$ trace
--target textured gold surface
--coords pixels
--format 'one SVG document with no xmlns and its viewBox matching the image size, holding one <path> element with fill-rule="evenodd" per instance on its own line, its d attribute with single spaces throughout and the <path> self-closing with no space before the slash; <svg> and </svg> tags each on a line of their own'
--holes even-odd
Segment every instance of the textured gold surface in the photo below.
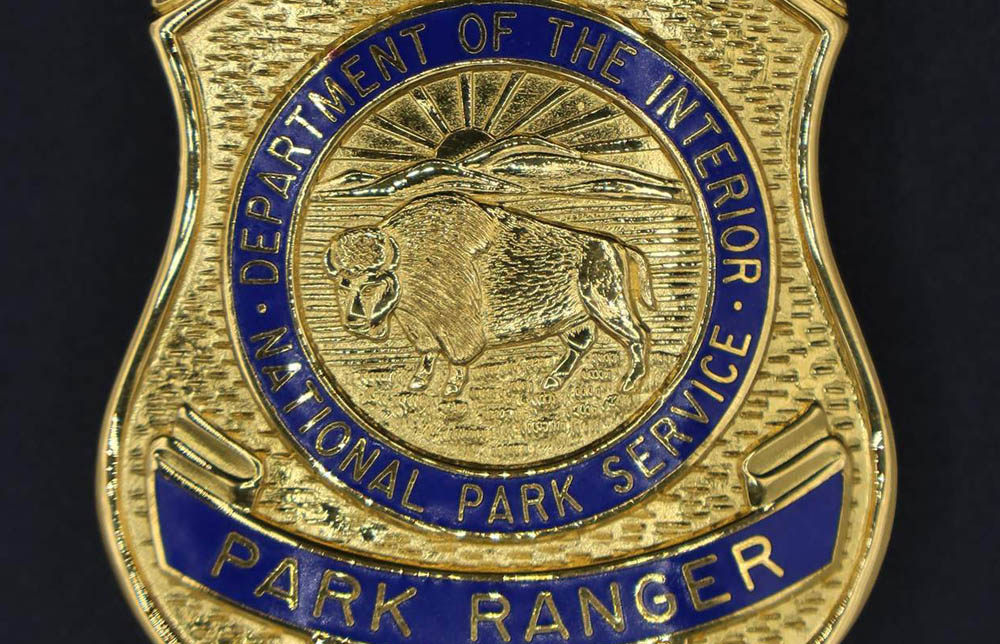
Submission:
<svg viewBox="0 0 1000 644">
<path fill-rule="evenodd" d="M 131 398 L 130 412 L 120 424 L 116 488 L 121 534 L 140 583 L 157 598 L 153 605 L 138 597 L 142 611 L 156 610 L 166 622 L 155 627 L 186 642 L 303 642 L 306 637 L 246 615 L 178 583 L 154 565 L 146 505 L 145 462 L 151 440 L 173 420 L 180 405 L 187 402 L 264 461 L 265 481 L 255 512 L 267 521 L 346 549 L 393 559 L 465 570 L 551 569 L 626 556 L 685 539 L 729 521 L 749 509 L 737 472 L 745 454 L 819 400 L 852 458 L 848 523 L 834 572 L 806 591 L 755 616 L 682 638 L 692 642 L 747 642 L 775 644 L 819 639 L 853 584 L 867 544 L 876 501 L 873 443 L 868 413 L 850 352 L 810 273 L 797 152 L 813 65 L 824 42 L 819 26 L 779 0 L 688 0 L 604 3 L 602 8 L 663 40 L 670 49 L 687 58 L 720 93 L 745 130 L 758 156 L 776 219 L 780 282 L 775 322 L 762 367 L 736 418 L 689 474 L 613 518 L 579 530 L 527 541 L 485 542 L 431 532 L 371 512 L 349 494 L 329 488 L 295 457 L 254 401 L 234 355 L 222 299 L 224 237 L 237 175 L 260 127 L 294 75 L 317 53 L 403 4 L 389 1 L 376 4 L 354 0 L 234 0 L 218 3 L 178 35 L 178 46 L 192 79 L 201 122 L 201 188 L 190 248 Z"/>
</svg>

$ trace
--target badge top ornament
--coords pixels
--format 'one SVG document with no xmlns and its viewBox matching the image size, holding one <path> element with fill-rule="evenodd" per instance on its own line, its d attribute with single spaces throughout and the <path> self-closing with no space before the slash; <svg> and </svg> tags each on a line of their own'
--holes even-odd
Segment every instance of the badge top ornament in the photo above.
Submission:
<svg viewBox="0 0 1000 644">
<path fill-rule="evenodd" d="M 161 1 L 154 34 L 173 85 L 184 139 L 180 200 L 164 265 L 108 410 L 98 473 L 99 510 L 110 554 L 134 608 L 153 639 L 166 642 L 731 642 L 840 642 L 865 601 L 886 548 L 895 495 L 894 447 L 882 395 L 832 261 L 821 218 L 815 168 L 818 122 L 831 68 L 845 31 L 844 6 L 832 0 L 748 0 L 744 2 L 590 3 L 543 0 L 411 3 L 311 0 Z"/>
</svg>

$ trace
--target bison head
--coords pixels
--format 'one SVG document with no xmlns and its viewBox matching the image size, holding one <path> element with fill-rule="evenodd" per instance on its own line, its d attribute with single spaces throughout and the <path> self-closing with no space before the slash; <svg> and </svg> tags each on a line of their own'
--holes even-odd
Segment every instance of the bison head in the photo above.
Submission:
<svg viewBox="0 0 1000 644">
<path fill-rule="evenodd" d="M 339 300 L 342 322 L 349 332 L 373 340 L 383 340 L 389 335 L 389 317 L 399 301 L 400 285 L 395 272 L 399 262 L 399 248 L 395 241 L 377 228 L 365 227 L 347 230 L 334 237 L 326 254 L 327 270 L 339 288 Z"/>
</svg>

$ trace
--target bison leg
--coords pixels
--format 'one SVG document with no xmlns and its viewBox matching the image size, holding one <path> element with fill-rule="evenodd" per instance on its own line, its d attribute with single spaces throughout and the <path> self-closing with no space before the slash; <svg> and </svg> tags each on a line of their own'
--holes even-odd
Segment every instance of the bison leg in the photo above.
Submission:
<svg viewBox="0 0 1000 644">
<path fill-rule="evenodd" d="M 630 293 L 626 286 L 626 266 L 624 260 L 612 245 L 606 242 L 592 244 L 587 251 L 580 272 L 580 285 L 583 302 L 595 321 L 628 350 L 630 359 L 630 367 L 620 386 L 623 392 L 631 392 L 646 374 L 646 357 L 648 345 L 648 332 L 635 312 L 635 308 L 630 301 Z"/>
<path fill-rule="evenodd" d="M 437 357 L 437 353 L 427 353 L 420 356 L 417 368 L 411 380 L 409 387 L 411 391 L 422 391 L 426 390 L 433 376 L 434 367 Z"/>
<path fill-rule="evenodd" d="M 449 378 L 445 386 L 444 395 L 447 398 L 457 398 L 463 391 L 468 381 L 469 370 L 467 365 L 456 365 L 452 364 Z"/>
<path fill-rule="evenodd" d="M 560 336 L 569 351 L 556 368 L 547 378 L 544 383 L 543 388 L 548 391 L 554 391 L 562 388 L 579 365 L 582 358 L 592 346 L 595 339 L 595 329 L 593 323 L 587 322 Z"/>
<path fill-rule="evenodd" d="M 616 306 L 615 315 L 609 315 L 598 320 L 607 331 L 628 350 L 630 361 L 630 367 L 621 384 L 621 392 L 631 392 L 646 375 L 646 356 L 648 342 L 646 330 L 635 321 L 622 301 L 621 306 Z"/>
<path fill-rule="evenodd" d="M 420 355 L 418 365 L 408 388 L 412 391 L 425 391 L 432 378 L 436 359 L 440 351 L 440 347 L 437 341 L 424 324 L 418 318 L 400 310 L 397 313 L 401 329 Z"/>
<path fill-rule="evenodd" d="M 621 386 L 622 392 L 630 392 L 639 384 L 646 374 L 646 340 L 644 338 L 638 342 L 630 343 L 628 347 L 631 361 L 631 367 L 629 372 L 624 379 Z"/>
</svg>

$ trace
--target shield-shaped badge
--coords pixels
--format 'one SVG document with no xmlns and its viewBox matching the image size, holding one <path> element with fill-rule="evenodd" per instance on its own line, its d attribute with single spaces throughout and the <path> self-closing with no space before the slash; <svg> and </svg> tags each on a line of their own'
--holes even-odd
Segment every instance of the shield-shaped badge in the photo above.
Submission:
<svg viewBox="0 0 1000 644">
<path fill-rule="evenodd" d="M 165 642 L 505 643 L 510 642 L 840 642 L 872 587 L 888 538 L 896 485 L 892 435 L 877 381 L 836 272 L 823 225 L 816 175 L 818 125 L 828 79 L 847 24 L 840 0 L 644 1 L 464 0 L 418 4 L 388 0 L 178 0 L 162 3 L 153 32 L 172 84 L 184 134 L 180 195 L 169 251 L 112 399 L 102 436 L 98 488 L 104 536 L 123 586 L 151 638 Z"/>
</svg>

